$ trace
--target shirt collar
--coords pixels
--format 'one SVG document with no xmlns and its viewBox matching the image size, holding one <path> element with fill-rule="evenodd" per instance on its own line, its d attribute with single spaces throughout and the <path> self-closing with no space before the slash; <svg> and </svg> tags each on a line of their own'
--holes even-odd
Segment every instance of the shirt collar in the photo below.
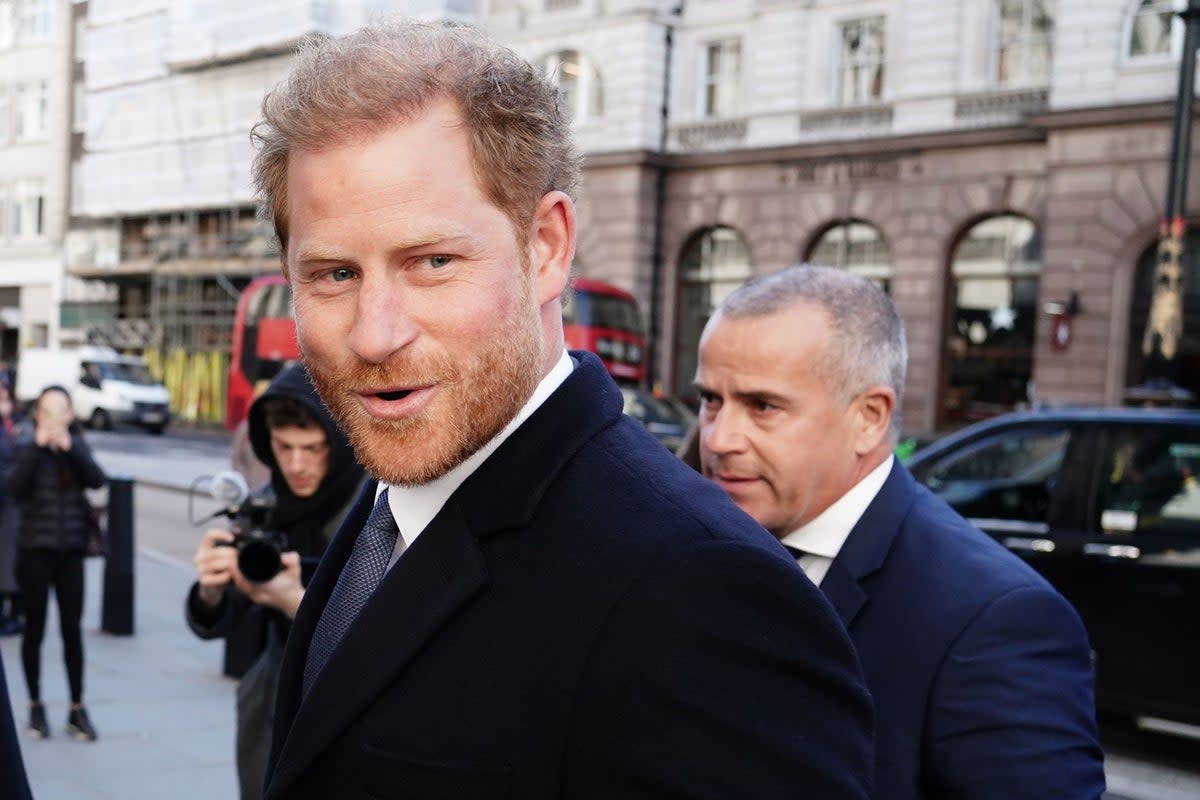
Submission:
<svg viewBox="0 0 1200 800">
<path fill-rule="evenodd" d="M 501 431 L 463 462 L 440 477 L 420 486 L 397 486 L 380 483 L 376 493 L 388 489 L 391 511 L 406 546 L 410 545 L 437 514 L 454 492 L 524 421 L 534 413 L 566 379 L 573 369 L 573 362 L 564 349 L 560 358 L 552 369 L 539 383 L 527 402 Z"/>
<path fill-rule="evenodd" d="M 805 525 L 783 537 L 782 542 L 805 552 L 831 559 L 835 558 L 854 527 L 882 487 L 890 473 L 895 456 L 889 456 L 821 514 Z"/>
</svg>

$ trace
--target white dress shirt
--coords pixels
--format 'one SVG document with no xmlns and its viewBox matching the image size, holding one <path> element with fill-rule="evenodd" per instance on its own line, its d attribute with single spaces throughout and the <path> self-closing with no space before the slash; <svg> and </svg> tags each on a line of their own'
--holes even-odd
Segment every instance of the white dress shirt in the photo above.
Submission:
<svg viewBox="0 0 1200 800">
<path fill-rule="evenodd" d="M 804 552 L 796 560 L 812 582 L 819 586 L 830 566 L 851 532 L 886 481 L 895 460 L 891 455 L 818 516 L 805 525 L 783 537 L 781 542 Z"/>
<path fill-rule="evenodd" d="M 574 363 L 564 349 L 560 358 L 551 370 L 540 382 L 527 402 L 510 422 L 488 442 L 460 464 L 439 478 L 419 486 L 398 486 L 379 483 L 377 493 L 388 489 L 390 507 L 399 531 L 396 546 L 388 565 L 389 570 L 438 513 L 453 493 L 536 409 L 540 407 L 572 372 Z"/>
</svg>

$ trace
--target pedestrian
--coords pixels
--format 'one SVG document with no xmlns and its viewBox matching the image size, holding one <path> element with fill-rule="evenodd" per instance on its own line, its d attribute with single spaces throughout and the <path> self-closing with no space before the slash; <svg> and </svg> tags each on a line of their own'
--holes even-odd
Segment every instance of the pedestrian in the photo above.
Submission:
<svg viewBox="0 0 1200 800">
<path fill-rule="evenodd" d="M 187 595 L 186 622 L 201 639 L 225 638 L 226 663 L 240 680 L 237 695 L 237 762 L 241 800 L 261 798 L 273 717 L 274 699 L 284 642 L 307 582 L 327 544 L 367 480 L 344 434 L 338 429 L 320 401 L 303 367 L 297 364 L 280 373 L 252 405 L 247 417 L 249 441 L 258 457 L 268 468 L 270 481 L 253 496 L 252 507 L 266 509 L 260 520 L 246 519 L 261 525 L 261 531 L 280 538 L 276 543 L 281 551 L 279 572 L 259 582 L 245 576 L 239 566 L 241 551 L 227 546 L 235 541 L 234 532 L 214 528 L 205 533 L 194 557 L 198 577 Z"/>
<path fill-rule="evenodd" d="M 28 734 L 41 740 L 51 735 L 41 697 L 40 664 L 50 588 L 54 588 L 70 694 L 67 733 L 78 740 L 94 741 L 98 735 L 83 704 L 84 654 L 81 629 L 84 595 L 84 560 L 91 514 L 85 489 L 101 488 L 107 481 L 75 421 L 68 390 L 56 385 L 45 387 L 35 401 L 32 428 L 18 439 L 8 473 L 8 490 L 20 503 L 21 515 L 18 536 L 17 577 L 26 616 L 21 652 L 30 705 Z"/>
<path fill-rule="evenodd" d="M 797 266 L 761 276 L 730 294 L 707 323 L 700 341 L 696 387 L 700 397 L 700 453 L 703 472 L 796 554 L 801 567 L 832 601 L 858 649 L 877 712 L 876 797 L 896 800 L 931 798 L 1096 800 L 1106 785 L 1095 723 L 1088 637 L 1073 607 L 1042 578 L 916 482 L 893 455 L 908 358 L 903 326 L 888 296 L 865 279 L 832 267 Z"/>
<path fill-rule="evenodd" d="M 351 511 L 306 590 L 287 640 L 265 797 L 312 798 L 361 796 L 575 798 L 775 798 L 793 794 L 842 800 L 866 797 L 872 756 L 870 703 L 849 640 L 830 607 L 777 542 L 622 411 L 622 394 L 597 356 L 564 350 L 561 307 L 574 253 L 577 157 L 556 90 L 535 67 L 468 26 L 383 19 L 345 38 L 306 40 L 288 79 L 265 98 L 254 175 L 279 239 L 303 356 L 323 400 L 376 483 Z"/>
<path fill-rule="evenodd" d="M 23 631 L 23 620 L 16 576 L 17 528 L 19 517 L 18 505 L 4 484 L 0 489 L 0 636 L 18 635 Z M 0 475 L 5 474 L 11 461 L 16 429 L 14 405 L 10 386 L 0 381 Z"/>
</svg>

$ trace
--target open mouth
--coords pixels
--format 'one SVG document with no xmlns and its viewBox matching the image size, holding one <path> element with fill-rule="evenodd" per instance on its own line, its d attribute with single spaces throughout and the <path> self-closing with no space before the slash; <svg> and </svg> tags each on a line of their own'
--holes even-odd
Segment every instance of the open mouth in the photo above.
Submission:
<svg viewBox="0 0 1200 800">
<path fill-rule="evenodd" d="M 391 401 L 399 400 L 403 399 L 411 394 L 413 390 L 408 390 L 390 391 L 377 393 L 376 396 L 384 400 Z"/>
</svg>

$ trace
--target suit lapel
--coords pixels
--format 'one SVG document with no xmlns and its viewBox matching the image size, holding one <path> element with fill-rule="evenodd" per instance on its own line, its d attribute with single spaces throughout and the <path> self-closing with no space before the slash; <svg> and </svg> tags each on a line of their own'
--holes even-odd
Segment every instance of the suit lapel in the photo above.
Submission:
<svg viewBox="0 0 1200 800">
<path fill-rule="evenodd" d="M 868 599 L 867 594 L 859 584 L 858 579 L 841 561 L 840 553 L 829 568 L 821 583 L 820 587 L 836 610 L 844 625 L 848 628 Z"/>
<path fill-rule="evenodd" d="M 423 646 L 463 606 L 483 590 L 489 578 L 478 541 L 466 525 L 456 503 L 449 503 L 387 574 L 378 589 L 361 612 L 299 706 L 281 750 L 272 779 L 272 792 L 284 790 L 395 678 Z"/>
<path fill-rule="evenodd" d="M 846 540 L 822 582 L 821 587 L 847 628 L 851 628 L 858 615 L 871 598 L 867 579 L 881 568 L 901 528 L 904 518 L 913 502 L 915 490 L 913 480 L 906 467 L 895 459 L 888 477 Z"/>
</svg>

